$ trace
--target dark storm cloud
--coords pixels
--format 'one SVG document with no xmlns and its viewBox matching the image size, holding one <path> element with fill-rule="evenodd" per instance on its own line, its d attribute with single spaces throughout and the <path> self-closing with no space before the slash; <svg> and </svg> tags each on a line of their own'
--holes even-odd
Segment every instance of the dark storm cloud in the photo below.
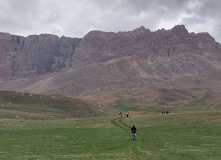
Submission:
<svg viewBox="0 0 221 160">
<path fill-rule="evenodd" d="M 82 37 L 91 30 L 113 31 L 113 32 L 133 30 L 141 26 L 148 28 L 153 31 L 163 28 L 170 29 L 176 25 L 180 24 L 184 24 L 189 32 L 193 32 L 197 33 L 202 32 L 209 32 L 217 41 L 221 42 L 221 34 L 220 29 L 221 25 L 219 21 L 221 16 L 220 5 L 221 7 L 221 1 L 211 0 L 133 0 L 0 0 L 0 32 L 8 32 L 12 34 L 17 34 L 25 36 L 32 34 L 39 34 L 44 33 L 55 34 L 59 36 L 63 35 L 73 37 Z"/>
</svg>

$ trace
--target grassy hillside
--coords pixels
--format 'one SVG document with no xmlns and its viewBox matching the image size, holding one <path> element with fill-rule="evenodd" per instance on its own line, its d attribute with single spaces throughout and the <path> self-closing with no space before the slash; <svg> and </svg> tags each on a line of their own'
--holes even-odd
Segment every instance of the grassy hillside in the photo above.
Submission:
<svg viewBox="0 0 221 160">
<path fill-rule="evenodd" d="M 58 95 L 41 95 L 25 93 L 17 92 L 4 91 L 0 91 L 0 118 L 6 118 L 29 119 L 64 119 L 68 118 L 87 117 L 95 117 L 104 115 L 104 114 L 100 107 L 95 104 L 85 100 Z"/>
<path fill-rule="evenodd" d="M 209 89 L 196 88 L 186 89 L 170 89 L 162 88 L 164 89 L 160 89 L 147 92 L 143 92 L 132 96 L 118 96 L 118 99 L 114 101 L 111 107 L 116 110 L 120 110 L 125 112 L 128 111 L 135 111 L 156 112 L 161 112 L 167 110 L 174 111 L 172 112 L 181 111 L 191 111 L 216 110 L 220 110 L 221 108 L 220 92 Z"/>
</svg>

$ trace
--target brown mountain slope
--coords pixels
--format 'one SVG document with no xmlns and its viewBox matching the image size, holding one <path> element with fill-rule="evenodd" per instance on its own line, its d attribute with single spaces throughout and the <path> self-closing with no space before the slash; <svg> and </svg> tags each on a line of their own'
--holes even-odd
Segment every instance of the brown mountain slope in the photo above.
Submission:
<svg viewBox="0 0 221 160">
<path fill-rule="evenodd" d="M 150 91 L 161 88 L 166 88 L 170 89 L 177 88 L 190 88 L 194 87 L 203 88 L 213 88 L 220 89 L 221 51 L 221 45 L 214 40 L 208 33 L 188 33 L 184 25 L 179 25 L 169 30 L 163 29 L 153 32 L 148 29 L 141 27 L 132 31 L 115 33 L 98 31 L 91 31 L 81 39 L 62 37 L 61 38 L 51 35 L 45 35 L 22 37 L 5 34 L 0 35 L 1 39 L 0 43 L 1 67 L 0 71 L 1 77 L 0 90 L 12 90 L 46 94 L 51 93 L 62 94 L 72 96 L 85 97 L 95 99 L 103 99 L 105 97 L 110 97 L 114 100 L 117 95 L 135 95 L 140 92 Z"/>
</svg>

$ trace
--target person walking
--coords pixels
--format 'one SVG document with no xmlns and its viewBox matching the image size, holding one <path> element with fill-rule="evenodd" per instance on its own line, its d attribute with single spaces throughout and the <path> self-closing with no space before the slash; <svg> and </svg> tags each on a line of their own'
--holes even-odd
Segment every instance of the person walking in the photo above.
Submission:
<svg viewBox="0 0 221 160">
<path fill-rule="evenodd" d="M 127 118 L 129 116 L 129 112 L 127 112 L 126 114 Z"/>
<path fill-rule="evenodd" d="M 119 117 L 122 117 L 122 113 L 123 112 L 119 111 Z"/>
<path fill-rule="evenodd" d="M 137 129 L 136 128 L 134 124 L 132 128 L 131 129 L 133 142 L 135 139 Z"/>
</svg>

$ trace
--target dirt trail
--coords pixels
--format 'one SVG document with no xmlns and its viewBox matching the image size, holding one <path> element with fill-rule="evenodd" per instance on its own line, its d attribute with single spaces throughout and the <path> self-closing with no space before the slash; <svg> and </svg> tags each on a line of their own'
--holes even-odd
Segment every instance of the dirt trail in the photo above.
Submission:
<svg viewBox="0 0 221 160">
<path fill-rule="evenodd" d="M 143 138 L 145 146 L 146 146 L 147 150 L 148 151 L 142 151 L 136 144 L 136 140 L 134 141 L 131 140 L 131 144 L 129 148 L 130 150 L 129 154 L 131 154 L 131 156 L 129 157 L 137 158 L 140 156 L 134 151 L 138 150 L 140 152 L 150 155 L 154 154 L 152 153 L 153 151 L 149 142 L 144 133 L 140 130 L 138 130 L 136 134 Z M 130 125 L 125 123 L 126 122 L 123 122 L 122 118 L 116 118 L 112 120 L 111 123 L 120 128 L 126 131 L 126 132 L 130 131 L 131 126 Z"/>
</svg>

